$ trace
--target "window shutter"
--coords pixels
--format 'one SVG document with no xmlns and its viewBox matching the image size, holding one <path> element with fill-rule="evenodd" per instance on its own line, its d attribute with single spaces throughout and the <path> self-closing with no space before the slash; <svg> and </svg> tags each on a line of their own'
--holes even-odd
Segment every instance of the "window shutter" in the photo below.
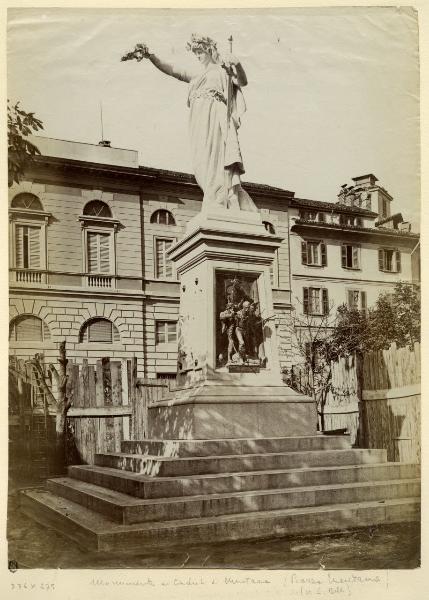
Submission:
<svg viewBox="0 0 429 600">
<path fill-rule="evenodd" d="M 100 319 L 89 323 L 88 328 L 88 342 L 103 342 L 112 343 L 112 324 L 109 320 Z"/>
<path fill-rule="evenodd" d="M 353 268 L 359 268 L 359 247 L 357 246 L 353 246 L 352 249 L 352 260 Z"/>
<path fill-rule="evenodd" d="M 321 255 L 321 265 L 323 266 L 327 266 L 327 253 L 326 244 L 323 242 L 322 241 L 320 245 Z"/>
<path fill-rule="evenodd" d="M 98 271 L 98 245 L 97 234 L 93 232 L 88 232 L 87 237 L 87 245 L 88 267 L 88 272 L 93 273 Z"/>
<path fill-rule="evenodd" d="M 36 269 L 40 268 L 40 227 L 28 227 L 28 242 L 29 246 L 28 257 L 29 255 L 28 267 L 31 269 Z"/>
<path fill-rule="evenodd" d="M 322 289 L 322 298 L 323 310 L 323 314 L 326 315 L 329 313 L 329 307 L 328 290 L 326 289 Z"/>
<path fill-rule="evenodd" d="M 164 273 L 164 261 L 163 244 L 163 240 L 156 240 L 156 276 L 158 277 L 162 277 Z"/>
<path fill-rule="evenodd" d="M 348 307 L 352 309 L 354 308 L 354 294 L 353 290 L 348 290 L 347 293 L 348 303 Z"/>
<path fill-rule="evenodd" d="M 301 248 L 302 264 L 306 265 L 307 263 L 308 265 L 307 245 L 307 243 L 306 241 L 302 241 L 301 244 Z"/>
<path fill-rule="evenodd" d="M 308 314 L 309 312 L 309 288 L 304 287 L 303 290 L 303 310 L 304 314 Z"/>
<path fill-rule="evenodd" d="M 99 234 L 99 243 L 100 261 L 99 265 L 100 269 L 100 273 L 110 273 L 110 238 L 109 234 Z"/>
<path fill-rule="evenodd" d="M 42 324 L 42 320 L 38 318 L 31 316 L 23 317 L 17 321 L 15 328 L 15 335 L 16 341 L 30 341 L 41 342 L 43 341 Z"/>
<path fill-rule="evenodd" d="M 346 245 L 342 245 L 341 248 L 341 259 L 342 267 L 347 267 L 347 247 Z"/>
<path fill-rule="evenodd" d="M 367 292 L 363 291 L 361 293 L 361 308 L 364 312 L 365 311 L 367 307 L 367 302 L 366 293 Z"/>
<path fill-rule="evenodd" d="M 24 253 L 23 249 L 24 241 L 24 226 L 16 226 L 15 231 L 15 266 L 18 268 L 24 268 Z"/>
<path fill-rule="evenodd" d="M 378 258 L 379 270 L 383 271 L 384 269 L 384 253 L 383 249 L 379 249 L 378 252 Z"/>
<path fill-rule="evenodd" d="M 401 270 L 401 255 L 400 251 L 396 251 L 395 253 L 396 257 L 396 272 L 400 272 Z"/>
<path fill-rule="evenodd" d="M 169 249 L 172 244 L 172 240 L 165 240 L 164 244 L 165 264 L 165 275 L 167 278 L 171 278 L 173 274 L 173 265 L 167 254 L 168 247 Z"/>
</svg>

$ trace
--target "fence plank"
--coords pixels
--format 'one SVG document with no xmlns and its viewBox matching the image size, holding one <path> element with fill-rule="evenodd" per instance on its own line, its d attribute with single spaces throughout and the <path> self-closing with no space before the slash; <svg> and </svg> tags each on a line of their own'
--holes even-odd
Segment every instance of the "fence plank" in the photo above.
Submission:
<svg viewBox="0 0 429 600">
<path fill-rule="evenodd" d="M 112 389 L 112 403 L 114 407 L 122 405 L 122 389 L 121 378 L 122 374 L 120 361 L 110 361 Z M 114 420 L 114 432 L 115 452 L 121 452 L 121 441 L 123 438 L 123 434 L 122 419 L 117 416 Z"/>
<path fill-rule="evenodd" d="M 364 376 L 362 396 L 362 425 L 366 446 L 370 448 L 386 448 L 388 461 L 419 462 L 421 456 L 420 421 L 420 345 L 415 343 L 413 348 L 397 348 L 395 343 L 391 347 L 380 352 L 367 354 L 364 359 Z M 379 373 L 386 375 L 377 379 Z"/>
<path fill-rule="evenodd" d="M 112 383 L 110 365 L 110 360 L 107 356 L 102 359 L 103 384 L 104 396 L 104 402 L 105 406 L 111 405 L 113 404 L 112 397 Z M 105 428 L 106 452 L 115 452 L 115 434 L 113 417 L 107 417 L 105 420 Z"/>
</svg>

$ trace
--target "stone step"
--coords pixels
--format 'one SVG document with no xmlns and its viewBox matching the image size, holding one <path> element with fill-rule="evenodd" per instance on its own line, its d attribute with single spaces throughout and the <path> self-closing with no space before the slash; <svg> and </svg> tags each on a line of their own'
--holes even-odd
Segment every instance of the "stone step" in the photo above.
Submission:
<svg viewBox="0 0 429 600">
<path fill-rule="evenodd" d="M 108 552 L 134 553 L 143 547 L 162 547 L 186 543 L 186 545 L 240 539 L 249 539 L 323 533 L 357 529 L 374 525 L 418 520 L 420 513 L 420 501 L 415 498 L 404 498 L 381 501 L 371 501 L 314 507 L 296 508 L 211 517 L 153 523 L 143 523 L 127 525 L 116 523 L 104 516 L 46 490 L 33 490 L 22 491 L 21 500 L 21 507 L 24 513 L 46 526 L 53 528 L 78 542 L 87 550 L 96 550 Z"/>
<path fill-rule="evenodd" d="M 128 454 L 134 454 L 173 457 L 196 457 L 230 455 L 289 452 L 295 451 L 347 449 L 351 447 L 349 435 L 334 436 L 318 435 L 311 436 L 264 438 L 224 439 L 216 440 L 157 440 L 125 441 L 121 442 L 121 452 Z"/>
<path fill-rule="evenodd" d="M 225 473 L 219 474 L 152 478 L 152 477 L 111 468 L 88 465 L 71 466 L 68 470 L 69 477 L 104 487 L 140 498 L 160 498 L 203 495 L 207 494 L 284 488 L 359 482 L 394 479 L 408 479 L 420 477 L 420 468 L 418 464 L 396 463 L 384 463 L 378 464 L 370 464 L 316 467 L 310 468 L 246 472 Z"/>
<path fill-rule="evenodd" d="M 202 517 L 211 517 L 230 514 L 276 510 L 290 508 L 371 501 L 420 496 L 420 479 L 397 480 L 317 486 L 283 489 L 201 495 L 189 497 L 142 500 L 134 497 L 71 478 L 59 478 L 48 481 L 47 487 L 49 491 L 102 514 L 118 522 L 126 524 L 149 522 L 179 520 Z"/>
<path fill-rule="evenodd" d="M 283 453 L 236 455 L 174 458 L 170 457 L 116 453 L 96 454 L 94 458 L 95 465 L 108 467 L 153 476 L 151 477 L 205 474 L 227 473 L 273 469 L 285 469 L 302 467 L 343 465 L 347 464 L 378 463 L 386 461 L 387 457 L 386 450 L 372 449 L 335 450 L 287 452 Z"/>
</svg>

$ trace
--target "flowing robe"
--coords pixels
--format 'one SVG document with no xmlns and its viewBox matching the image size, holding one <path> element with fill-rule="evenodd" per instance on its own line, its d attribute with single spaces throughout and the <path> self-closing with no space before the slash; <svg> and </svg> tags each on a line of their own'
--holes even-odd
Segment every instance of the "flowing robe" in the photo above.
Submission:
<svg viewBox="0 0 429 600">
<path fill-rule="evenodd" d="M 240 88 L 235 82 L 230 83 L 226 70 L 218 64 L 212 64 L 206 71 L 191 79 L 189 85 L 188 105 L 190 109 L 189 122 L 191 153 L 194 172 L 198 184 L 204 192 L 203 209 L 222 207 L 253 211 L 257 210 L 253 201 L 241 185 L 240 175 L 245 173 L 238 138 L 238 129 L 240 125 L 240 117 L 245 110 L 244 99 Z M 229 95 L 230 101 L 230 119 L 227 114 L 227 101 Z"/>
</svg>

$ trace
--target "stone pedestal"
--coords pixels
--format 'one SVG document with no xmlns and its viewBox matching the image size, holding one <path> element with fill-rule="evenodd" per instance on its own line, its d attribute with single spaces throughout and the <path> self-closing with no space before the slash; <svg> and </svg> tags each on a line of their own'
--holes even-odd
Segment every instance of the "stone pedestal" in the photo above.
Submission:
<svg viewBox="0 0 429 600">
<path fill-rule="evenodd" d="M 278 354 L 270 277 L 270 266 L 282 239 L 266 231 L 258 213 L 220 209 L 214 213 L 202 213 L 190 221 L 185 237 L 171 248 L 169 252 L 180 278 L 180 309 L 178 343 L 178 389 L 163 401 L 148 406 L 148 436 L 152 438 L 207 439 L 312 435 L 316 432 L 316 409 L 313 401 L 293 391 L 282 383 Z M 225 354 L 226 334 L 221 332 L 219 316 L 225 305 L 224 292 L 232 279 L 238 279 L 258 303 L 262 324 L 257 346 L 258 359 L 250 361 L 228 361 Z"/>
</svg>

